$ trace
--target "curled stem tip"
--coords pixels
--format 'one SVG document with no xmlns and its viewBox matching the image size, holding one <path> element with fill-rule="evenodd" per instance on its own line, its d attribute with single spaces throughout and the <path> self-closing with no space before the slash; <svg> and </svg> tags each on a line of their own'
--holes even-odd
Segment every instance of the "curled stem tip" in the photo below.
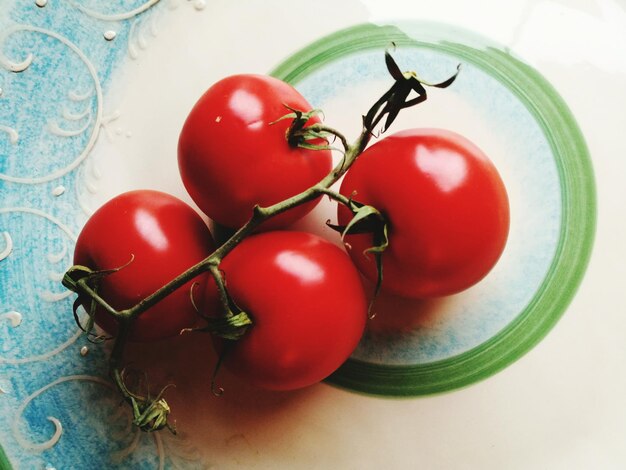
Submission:
<svg viewBox="0 0 626 470">
<path fill-rule="evenodd" d="M 456 79 L 462 66 L 458 63 L 455 73 L 443 81 L 438 83 L 429 82 L 422 79 L 414 72 L 402 72 L 387 47 L 385 54 L 385 61 L 388 71 L 395 82 L 387 92 L 374 104 L 363 118 L 363 127 L 371 135 L 384 117 L 386 121 L 379 133 L 384 133 L 395 120 L 401 110 L 424 102 L 427 98 L 427 92 L 425 87 L 445 88 L 451 85 Z M 417 93 L 414 98 L 408 99 L 411 92 Z M 395 52 L 395 43 L 391 42 L 392 46 Z"/>
</svg>

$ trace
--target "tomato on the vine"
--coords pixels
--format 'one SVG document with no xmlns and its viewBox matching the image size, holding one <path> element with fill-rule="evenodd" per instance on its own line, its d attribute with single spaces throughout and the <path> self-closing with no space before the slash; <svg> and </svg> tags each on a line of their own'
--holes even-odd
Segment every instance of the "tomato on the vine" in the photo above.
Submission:
<svg viewBox="0 0 626 470">
<path fill-rule="evenodd" d="M 239 339 L 230 343 L 224 359 L 226 367 L 255 385 L 266 389 L 285 390 L 300 388 L 319 382 L 336 370 L 353 352 L 363 333 L 367 316 L 367 304 L 360 276 L 347 254 L 334 244 L 313 234 L 291 231 L 274 231 L 254 235 L 242 241 L 220 264 L 229 294 L 240 308 L 251 316 L 254 325 Z"/>
<path fill-rule="evenodd" d="M 383 139 L 365 150 L 348 172 L 342 183 L 340 192 L 356 201 L 373 206 L 381 212 L 387 221 L 389 246 L 382 254 L 382 289 L 399 295 L 416 298 L 436 297 L 456 293 L 474 285 L 491 270 L 501 255 L 505 246 L 509 227 L 509 205 L 505 186 L 495 166 L 480 149 L 465 138 L 450 131 L 434 129 L 413 129 L 399 132 Z M 345 237 L 351 247 L 350 254 L 358 268 L 372 281 L 377 279 L 377 271 L 374 256 L 362 254 L 372 243 L 371 235 L 355 234 Z M 346 225 L 351 217 L 351 212 L 341 205 L 338 210 L 339 225 Z"/>
<path fill-rule="evenodd" d="M 80 234 L 75 247 L 74 264 L 85 266 L 95 271 L 122 268 L 103 277 L 99 281 L 98 294 L 117 310 L 130 308 L 209 255 L 214 250 L 210 232 L 201 217 L 188 205 L 174 196 L 153 190 L 135 190 L 120 195 L 107 202 L 90 217 Z M 193 326 L 197 321 L 197 314 L 191 299 L 191 291 L 194 281 L 199 283 L 193 287 L 193 299 L 197 306 L 201 306 L 215 295 L 215 289 L 209 292 L 206 287 L 208 274 L 204 273 L 182 286 L 164 299 L 141 314 L 133 323 L 129 339 L 137 341 L 145 341 L 161 339 L 179 334 L 182 329 Z M 102 308 L 96 310 L 96 323 L 107 332 L 113 334 L 117 331 L 117 320 Z M 89 312 L 90 302 L 88 298 L 82 302 L 84 307 Z"/>
<path fill-rule="evenodd" d="M 288 143 L 286 135 L 291 120 L 278 120 L 290 112 L 289 107 L 304 112 L 311 112 L 311 106 L 292 86 L 278 79 L 261 75 L 243 74 L 228 77 L 217 82 L 207 90 L 194 106 L 186 120 L 180 135 L 178 147 L 178 159 L 181 176 L 187 190 L 200 209 L 213 220 L 224 226 L 236 228 L 244 224 L 252 214 L 254 205 L 267 206 L 281 201 L 311 187 L 330 172 L 332 163 L 330 151 L 306 149 Z M 264 227 L 283 227 L 302 217 L 314 207 L 317 200 L 282 214 L 268 222 Z M 314 116 L 309 119 L 310 125 L 320 120 Z"/>
</svg>

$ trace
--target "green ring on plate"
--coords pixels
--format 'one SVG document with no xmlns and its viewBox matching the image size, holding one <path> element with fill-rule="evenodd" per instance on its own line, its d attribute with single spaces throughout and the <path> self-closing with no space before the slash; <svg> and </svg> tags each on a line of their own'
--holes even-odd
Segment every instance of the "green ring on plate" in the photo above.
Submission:
<svg viewBox="0 0 626 470">
<path fill-rule="evenodd" d="M 5 453 L 2 447 L 0 445 L 0 470 L 11 470 L 11 466 Z"/>
<path fill-rule="evenodd" d="M 413 23 L 402 29 L 417 31 L 425 40 L 414 40 L 396 26 L 358 25 L 322 38 L 288 58 L 271 72 L 273 76 L 294 84 L 324 65 L 356 52 L 387 47 L 393 42 L 398 46 L 429 48 L 458 58 L 477 67 L 497 80 L 519 99 L 539 124 L 551 148 L 558 171 L 561 191 L 561 223 L 558 243 L 554 257 L 543 281 L 531 300 L 513 321 L 490 339 L 466 352 L 440 361 L 411 365 L 381 365 L 350 359 L 328 379 L 330 383 L 356 391 L 387 396 L 417 396 L 453 390 L 489 377 L 514 362 L 538 343 L 553 327 L 567 308 L 583 278 L 592 250 L 596 221 L 596 195 L 593 170 L 585 140 L 569 108 L 551 84 L 535 70 L 500 47 L 474 34 L 428 23 Z"/>
</svg>

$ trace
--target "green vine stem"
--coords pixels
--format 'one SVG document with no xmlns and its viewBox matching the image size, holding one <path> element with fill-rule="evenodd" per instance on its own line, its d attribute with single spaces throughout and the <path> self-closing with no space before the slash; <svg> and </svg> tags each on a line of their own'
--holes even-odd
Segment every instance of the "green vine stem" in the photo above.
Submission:
<svg viewBox="0 0 626 470">
<path fill-rule="evenodd" d="M 131 406 L 133 414 L 133 424 L 143 431 L 148 432 L 158 431 L 166 427 L 175 435 L 177 430 L 168 422 L 168 416 L 170 412 L 170 407 L 162 396 L 164 392 L 170 385 L 163 388 L 155 399 L 148 396 L 143 396 L 130 391 L 126 384 L 124 376 L 124 370 L 122 366 L 123 354 L 130 329 L 131 321 L 124 319 L 119 321 L 119 330 L 114 344 L 109 363 L 110 374 L 118 389 L 127 403 Z"/>
<path fill-rule="evenodd" d="M 355 216 L 355 221 L 342 229 L 344 235 L 358 219 L 364 219 L 364 212 L 373 213 L 382 221 L 386 238 L 386 227 L 383 216 L 374 208 L 359 203 L 335 191 L 331 188 L 349 169 L 366 147 L 382 119 L 386 116 L 385 124 L 380 133 L 384 132 L 402 109 L 418 104 L 426 99 L 426 91 L 422 85 L 444 88 L 453 82 L 459 71 L 444 82 L 436 84 L 424 83 L 412 72 L 401 73 L 389 52 L 385 52 L 386 65 L 395 82 L 392 87 L 374 104 L 363 118 L 362 132 L 351 145 L 343 133 L 321 123 L 307 124 L 308 120 L 320 112 L 316 109 L 308 113 L 295 110 L 279 119 L 294 119 L 287 132 L 286 139 L 289 144 L 305 148 L 330 149 L 328 142 L 331 138 L 339 140 L 343 148 L 341 159 L 331 172 L 316 184 L 300 193 L 270 206 L 255 206 L 248 221 L 209 256 L 176 277 L 165 285 L 130 308 L 117 310 L 97 293 L 97 280 L 124 267 L 108 271 L 95 272 L 84 266 L 72 266 L 64 276 L 63 285 L 78 294 L 80 299 L 91 299 L 91 316 L 95 303 L 118 320 L 119 328 L 110 358 L 110 374 L 120 392 L 133 409 L 134 424 L 144 431 L 156 431 L 166 427 L 175 432 L 167 421 L 170 410 L 162 395 L 165 388 L 153 399 L 131 392 L 125 383 L 122 365 L 125 346 L 133 321 L 144 312 L 200 274 L 208 271 L 214 279 L 219 293 L 223 314 L 221 318 L 210 318 L 203 316 L 208 323 L 207 327 L 201 329 L 231 340 L 240 338 L 252 323 L 250 316 L 239 309 L 227 291 L 223 275 L 219 267 L 222 260 L 240 243 L 266 221 L 293 208 L 325 195 L 349 208 Z M 380 266 L 380 255 L 386 246 L 386 242 L 369 250 L 378 252 L 378 262 Z M 407 99 L 411 89 L 420 95 L 417 99 Z"/>
<path fill-rule="evenodd" d="M 255 206 L 252 215 L 246 223 L 240 228 L 223 244 L 209 256 L 184 272 L 165 285 L 130 308 L 119 310 L 115 309 L 102 298 L 92 286 L 92 278 L 96 274 L 81 266 L 73 266 L 65 275 L 63 283 L 67 288 L 91 299 L 109 313 L 121 321 L 128 321 L 136 318 L 145 311 L 203 272 L 209 271 L 216 281 L 222 304 L 226 309 L 226 316 L 230 316 L 232 312 L 226 299 L 226 291 L 219 265 L 223 258 L 258 227 L 266 221 L 280 214 L 300 205 L 313 200 L 322 195 L 327 195 L 340 203 L 347 204 L 349 199 L 329 188 L 345 173 L 365 147 L 371 135 L 365 128 L 354 144 L 348 145 L 345 154 L 337 166 L 325 177 L 315 185 L 296 195 L 270 206 L 265 207 Z M 337 135 L 343 141 L 348 142 L 338 131 L 332 130 L 333 135 Z"/>
</svg>

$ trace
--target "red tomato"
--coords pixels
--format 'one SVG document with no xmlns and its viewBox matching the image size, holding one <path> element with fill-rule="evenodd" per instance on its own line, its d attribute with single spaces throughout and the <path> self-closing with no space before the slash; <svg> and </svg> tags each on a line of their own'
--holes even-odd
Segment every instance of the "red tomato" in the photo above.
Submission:
<svg viewBox="0 0 626 470">
<path fill-rule="evenodd" d="M 286 139 L 286 132 L 291 121 L 287 119 L 270 124 L 290 112 L 284 105 L 307 112 L 312 108 L 303 97 L 290 85 L 275 78 L 259 75 L 234 75 L 221 80 L 208 89 L 195 105 L 184 124 L 179 140 L 178 151 L 179 168 L 185 187 L 200 209 L 214 221 L 231 228 L 241 227 L 252 214 L 253 207 L 257 204 L 264 206 L 274 204 L 305 190 L 319 181 L 332 169 L 331 153 L 326 150 L 309 150 L 290 146 Z M 315 201 L 285 213 L 272 220 L 263 227 L 285 226 L 306 214 L 316 205 Z M 310 118 L 310 123 L 319 122 L 317 118 Z"/>
<path fill-rule="evenodd" d="M 383 213 L 388 222 L 389 247 L 383 254 L 383 290 L 416 299 L 448 295 L 464 290 L 481 280 L 494 266 L 504 249 L 509 230 L 509 205 L 505 187 L 495 167 L 480 149 L 463 137 L 450 131 L 431 129 L 414 129 L 400 132 L 383 139 L 364 151 L 343 180 L 340 191 L 347 196 L 354 194 L 354 200 L 373 206 Z M 350 253 L 355 264 L 371 281 L 376 279 L 375 259 L 370 255 L 364 256 L 363 251 L 371 245 L 371 235 L 351 235 L 345 239 L 352 247 Z M 339 223 L 345 225 L 350 219 L 350 212 L 343 206 L 338 209 Z"/>
<path fill-rule="evenodd" d="M 315 235 L 303 232 L 287 231 L 276 231 L 255 235 L 246 239 L 225 258 L 220 266 L 224 273 L 228 291 L 239 307 L 252 317 L 253 325 L 243 337 L 232 344 L 232 349 L 225 355 L 225 366 L 255 385 L 266 389 L 286 390 L 304 387 L 321 381 L 337 369 L 353 352 L 363 333 L 367 315 L 367 305 L 364 291 L 358 272 L 345 252 L 335 245 Z"/>
<path fill-rule="evenodd" d="M 113 274 L 102 278 L 98 292 L 110 305 L 119 310 L 131 307 L 210 254 L 213 250 L 210 232 L 201 217 L 190 207 L 179 199 L 164 193 L 150 190 L 138 190 L 125 193 L 110 200 L 94 213 L 81 231 L 75 248 L 74 263 L 96 270 L 108 270 L 129 264 Z M 194 288 L 194 300 L 201 305 L 216 291 L 206 294 L 206 282 L 208 275 L 206 273 L 178 289 L 162 301 L 141 314 L 134 322 L 130 339 L 138 341 L 149 341 L 176 335 L 184 328 L 193 326 L 197 320 L 197 315 L 190 299 L 190 290 L 193 282 L 197 280 L 201 284 Z M 113 334 L 117 329 L 117 321 L 106 311 L 98 309 L 95 322 L 106 331 Z M 89 301 L 83 306 L 89 309 Z"/>
</svg>

